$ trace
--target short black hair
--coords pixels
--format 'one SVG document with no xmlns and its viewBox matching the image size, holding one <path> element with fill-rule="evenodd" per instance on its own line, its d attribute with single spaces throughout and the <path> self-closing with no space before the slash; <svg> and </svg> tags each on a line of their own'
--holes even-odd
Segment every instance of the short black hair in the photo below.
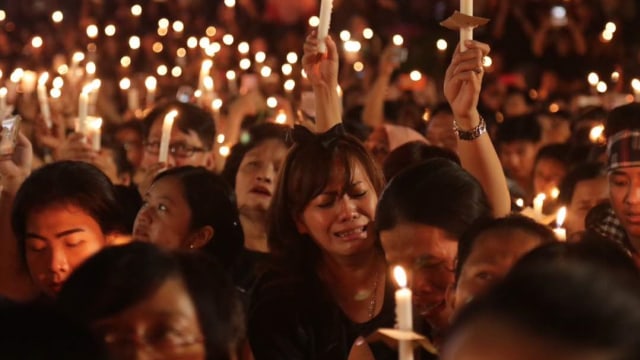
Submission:
<svg viewBox="0 0 640 360">
<path fill-rule="evenodd" d="M 411 167 L 400 173 L 391 180 L 383 192 L 378 203 L 375 224 L 377 232 L 391 229 L 403 221 L 433 226 L 443 229 L 450 235 L 458 239 L 471 224 L 480 219 L 491 216 L 491 208 L 482 187 L 474 177 L 457 164 L 447 159 L 437 158 Z"/>
<path fill-rule="evenodd" d="M 483 234 L 490 231 L 503 230 L 518 230 L 539 238 L 541 244 L 551 243 L 556 241 L 555 235 L 551 229 L 527 217 L 518 214 L 514 214 L 501 218 L 493 219 L 489 219 L 475 223 L 463 234 L 458 243 L 458 250 L 456 262 L 456 279 L 459 279 L 464 265 L 472 252 L 478 238 Z"/>
<path fill-rule="evenodd" d="M 445 158 L 460 165 L 460 160 L 457 154 L 451 150 L 437 146 L 429 145 L 421 141 L 412 141 L 402 145 L 390 152 L 383 164 L 383 171 L 385 179 L 389 180 L 406 168 L 419 163 L 435 158 Z"/>
<path fill-rule="evenodd" d="M 226 160 L 222 175 L 225 180 L 233 187 L 235 188 L 236 177 L 243 159 L 246 153 L 268 140 L 279 140 L 288 148 L 293 144 L 289 135 L 289 127 L 283 125 L 271 123 L 263 123 L 251 127 L 242 134 L 239 141 L 232 147 L 229 155 Z"/>
<path fill-rule="evenodd" d="M 227 269 L 232 266 L 244 247 L 244 237 L 239 217 L 234 193 L 230 186 L 219 176 L 202 167 L 184 166 L 169 169 L 157 175 L 153 182 L 166 178 L 176 178 L 182 185 L 182 191 L 191 211 L 191 220 L 190 229 L 194 230 L 208 225 L 214 228 L 214 235 L 202 250 L 217 258 Z"/>
<path fill-rule="evenodd" d="M 549 263 L 537 266 L 521 266 L 517 264 L 503 281 L 486 294 L 475 299 L 458 314 L 450 330 L 450 337 L 454 338 L 455 334 L 479 322 L 487 322 L 504 324 L 514 331 L 522 332 L 538 340 L 546 340 L 569 349 L 588 350 L 610 354 L 610 360 L 631 360 L 640 358 L 640 343 L 637 338 L 637 334 L 640 330 L 640 297 L 637 286 L 622 282 L 601 269 L 590 264 L 574 261 Z"/>
<path fill-rule="evenodd" d="M 636 102 L 617 107 L 610 112 L 605 125 L 605 134 L 608 138 L 621 131 L 628 130 L 640 130 L 640 103 Z"/>
<path fill-rule="evenodd" d="M 24 182 L 15 196 L 11 219 L 12 228 L 22 255 L 24 257 L 27 222 L 29 215 L 38 210 L 57 205 L 74 205 L 79 207 L 96 221 L 105 235 L 120 232 L 126 232 L 126 226 L 122 223 L 121 210 L 113 184 L 98 168 L 85 162 L 73 161 L 62 161 L 46 165 L 34 171 Z"/>
<path fill-rule="evenodd" d="M 213 148 L 216 132 L 214 120 L 212 114 L 197 106 L 189 103 L 185 103 L 175 100 L 170 101 L 165 101 L 158 104 L 144 117 L 143 121 L 145 125 L 144 140 L 148 138 L 151 127 L 157 121 L 162 121 L 167 113 L 173 110 L 177 110 L 178 114 L 175 119 L 174 126 L 184 133 L 191 131 L 195 132 L 202 142 L 204 147 L 209 150 Z"/>
<path fill-rule="evenodd" d="M 498 144 L 515 142 L 516 141 L 526 141 L 534 143 L 539 143 L 542 137 L 542 130 L 535 115 L 533 114 L 527 114 L 525 115 L 507 118 L 499 125 L 496 134 L 496 141 Z"/>
<path fill-rule="evenodd" d="M 536 165 L 541 159 L 549 159 L 554 160 L 560 163 L 566 167 L 570 166 L 569 156 L 571 155 L 571 145 L 567 144 L 550 144 L 544 146 L 538 150 L 535 161 Z"/>
<path fill-rule="evenodd" d="M 83 324 L 90 325 L 98 320 L 113 316 L 140 302 L 151 295 L 169 279 L 176 278 L 182 281 L 196 309 L 199 324 L 205 339 L 206 359 L 230 359 L 229 353 L 244 337 L 244 317 L 238 295 L 231 281 L 219 265 L 205 254 L 193 252 L 168 252 L 148 243 L 134 242 L 126 245 L 107 247 L 89 259 L 72 273 L 59 295 L 57 303 L 63 312 L 71 318 Z"/>
<path fill-rule="evenodd" d="M 590 162 L 579 164 L 569 171 L 559 185 L 559 191 L 558 202 L 562 204 L 569 204 L 573 197 L 577 184 L 582 181 L 594 179 L 605 176 L 607 173 L 607 169 L 604 164 L 597 162 Z"/>
</svg>

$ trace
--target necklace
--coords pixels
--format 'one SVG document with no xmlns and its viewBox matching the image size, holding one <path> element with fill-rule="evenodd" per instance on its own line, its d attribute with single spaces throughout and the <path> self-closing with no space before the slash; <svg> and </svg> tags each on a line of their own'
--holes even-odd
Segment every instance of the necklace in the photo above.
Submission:
<svg viewBox="0 0 640 360">
<path fill-rule="evenodd" d="M 377 269 L 374 275 L 374 283 L 372 292 L 371 297 L 369 302 L 368 313 L 368 319 L 370 320 L 373 318 L 377 303 L 377 293 L 379 278 L 378 270 Z"/>
</svg>

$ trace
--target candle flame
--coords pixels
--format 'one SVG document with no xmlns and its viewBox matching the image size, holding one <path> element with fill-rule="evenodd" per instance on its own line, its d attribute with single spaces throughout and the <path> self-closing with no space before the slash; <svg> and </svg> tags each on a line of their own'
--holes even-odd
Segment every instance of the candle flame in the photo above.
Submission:
<svg viewBox="0 0 640 360">
<path fill-rule="evenodd" d="M 45 85 L 47 83 L 49 76 L 48 72 L 43 72 L 40 76 L 38 82 L 39 85 Z"/>
<path fill-rule="evenodd" d="M 395 280 L 399 287 L 405 288 L 407 285 L 407 276 L 405 270 L 400 266 L 395 266 L 393 271 Z"/>
<path fill-rule="evenodd" d="M 517 198 L 515 202 L 516 206 L 520 207 L 521 208 L 525 207 L 524 206 L 524 199 L 520 198 Z"/>
<path fill-rule="evenodd" d="M 558 228 L 561 228 L 566 218 L 567 212 L 567 208 L 563 206 L 558 211 L 556 218 L 556 224 Z"/>
<path fill-rule="evenodd" d="M 177 110 L 173 110 L 168 113 L 165 116 L 164 120 L 165 124 L 171 124 L 166 126 L 172 126 L 178 114 L 178 112 Z"/>
<path fill-rule="evenodd" d="M 101 129 L 103 121 L 102 118 L 97 117 L 99 118 L 94 118 L 90 123 L 91 128 L 96 131 Z"/>
<path fill-rule="evenodd" d="M 145 85 L 148 90 L 155 90 L 157 85 L 157 81 L 155 77 L 151 76 L 148 76 L 145 80 Z"/>
<path fill-rule="evenodd" d="M 556 187 L 555 187 L 551 190 L 550 195 L 550 197 L 553 199 L 557 199 L 559 195 L 560 192 L 558 188 Z"/>
<path fill-rule="evenodd" d="M 598 143 L 602 141 L 602 137 L 604 132 L 604 125 L 600 124 L 601 125 L 594 126 L 590 131 L 589 138 L 592 143 Z"/>
</svg>

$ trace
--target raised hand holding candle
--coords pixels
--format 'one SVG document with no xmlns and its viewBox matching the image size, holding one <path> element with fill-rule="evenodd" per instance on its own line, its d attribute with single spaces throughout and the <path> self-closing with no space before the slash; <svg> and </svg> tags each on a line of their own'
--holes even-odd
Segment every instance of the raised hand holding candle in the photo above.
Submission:
<svg viewBox="0 0 640 360">
<path fill-rule="evenodd" d="M 165 115 L 163 123 L 161 139 L 159 151 L 159 155 L 158 162 L 166 162 L 168 158 L 168 153 L 171 134 L 172 129 L 175 118 L 178 114 L 178 110 L 173 110 Z"/>
<path fill-rule="evenodd" d="M 330 25 L 331 15 L 333 4 L 333 0 L 321 0 L 320 13 L 319 19 L 318 34 L 317 32 L 319 42 L 318 51 L 321 53 L 326 53 L 327 49 L 326 47 L 325 40 L 328 35 Z"/>
<path fill-rule="evenodd" d="M 566 230 L 563 226 L 567 213 L 567 208 L 565 207 L 561 207 L 558 212 L 556 218 L 556 227 L 554 230 L 554 232 L 558 240 L 559 241 L 563 242 L 567 240 L 567 237 Z"/>
<path fill-rule="evenodd" d="M 466 50 L 466 46 L 464 45 L 465 41 L 473 39 L 473 27 L 460 27 L 460 42 L 461 50 L 464 51 Z M 465 15 L 473 16 L 473 0 L 460 0 L 460 12 Z"/>
<path fill-rule="evenodd" d="M 399 330 L 411 331 L 413 326 L 412 303 L 412 292 L 407 286 L 407 278 L 406 273 L 401 266 L 396 266 L 394 269 L 394 277 L 400 289 L 395 292 L 396 310 L 396 319 Z M 414 360 L 413 347 L 410 341 L 399 341 L 399 360 Z"/>
</svg>

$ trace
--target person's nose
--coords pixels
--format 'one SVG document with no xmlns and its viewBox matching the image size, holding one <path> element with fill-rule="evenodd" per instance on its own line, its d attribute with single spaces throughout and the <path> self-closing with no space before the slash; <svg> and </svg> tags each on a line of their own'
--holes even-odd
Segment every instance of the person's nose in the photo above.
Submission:
<svg viewBox="0 0 640 360">
<path fill-rule="evenodd" d="M 340 221 L 350 221 L 358 218 L 357 206 L 354 200 L 350 198 L 346 193 L 339 200 Z"/>
<path fill-rule="evenodd" d="M 67 257 L 64 251 L 60 249 L 52 249 L 50 253 L 49 266 L 51 272 L 55 274 L 59 279 L 57 280 L 63 280 L 68 275 L 69 271 L 69 265 Z"/>
</svg>

